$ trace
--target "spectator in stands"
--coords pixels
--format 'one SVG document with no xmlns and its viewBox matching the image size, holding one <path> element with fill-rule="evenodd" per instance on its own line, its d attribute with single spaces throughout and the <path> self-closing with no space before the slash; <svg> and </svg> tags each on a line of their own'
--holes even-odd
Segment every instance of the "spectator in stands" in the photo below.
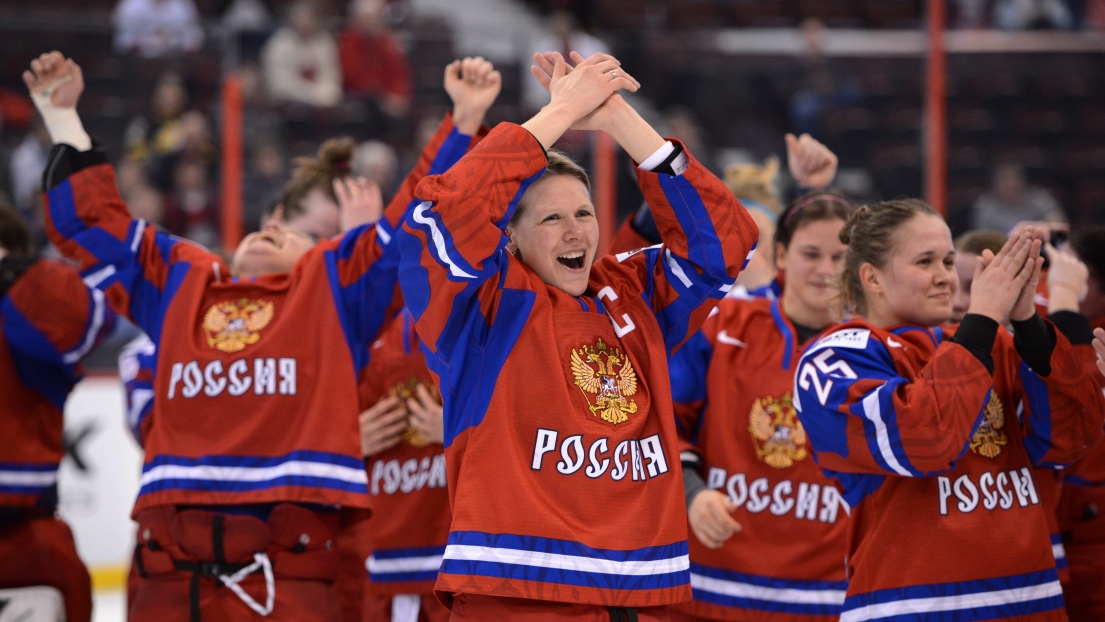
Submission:
<svg viewBox="0 0 1105 622">
<path fill-rule="evenodd" d="M 1045 189 L 1027 184 L 1024 168 L 1020 164 L 1007 162 L 999 165 L 994 169 L 991 189 L 979 197 L 971 207 L 972 228 L 990 230 L 1008 233 L 1018 222 L 1027 221 L 1067 222 L 1067 217 L 1054 197 Z"/>
<path fill-rule="evenodd" d="M 174 149 L 169 146 L 152 154 L 145 162 L 144 169 L 153 186 L 163 192 L 168 192 L 175 184 L 176 170 L 181 162 L 194 162 L 206 168 L 208 176 L 214 177 L 217 163 L 217 149 L 213 141 L 210 123 L 201 111 L 191 110 L 180 116 L 177 141 Z"/>
<path fill-rule="evenodd" d="M 192 159 L 181 159 L 173 170 L 173 189 L 167 199 L 165 209 L 165 223 L 168 230 L 172 233 L 191 240 L 211 249 L 218 249 L 220 240 L 218 196 L 206 168 L 202 162 Z"/>
<path fill-rule="evenodd" d="M 113 16 L 115 31 L 114 47 L 117 53 L 134 53 L 148 58 L 195 52 L 202 47 L 204 36 L 196 7 L 193 0 L 121 0 L 115 9 Z"/>
<path fill-rule="evenodd" d="M 332 107 L 341 102 L 341 72 L 336 44 L 332 35 L 323 28 L 313 5 L 309 0 L 298 0 L 289 5 L 286 24 L 271 37 L 262 50 L 262 66 L 269 94 L 275 101 L 304 104 L 314 107 Z"/>
<path fill-rule="evenodd" d="M 387 4 L 385 0 L 355 0 L 349 4 L 349 19 L 339 38 L 339 53 L 343 88 L 347 98 L 369 101 L 388 117 L 400 117 L 405 115 L 410 105 L 412 92 L 411 73 L 405 49 L 399 38 L 389 28 L 387 22 Z"/>
<path fill-rule="evenodd" d="M 804 20 L 799 27 L 804 43 L 804 52 L 800 59 L 801 76 L 797 78 L 799 86 L 789 100 L 789 112 L 792 129 L 796 134 L 808 133 L 816 138 L 819 134 L 821 116 L 827 109 L 851 105 L 859 102 L 863 97 L 863 91 L 855 76 L 844 72 L 842 68 L 831 66 L 824 52 L 825 24 L 819 19 L 811 17 Z"/>
<path fill-rule="evenodd" d="M 256 58 L 261 48 L 271 33 L 274 27 L 274 18 L 264 0 L 223 0 L 222 3 L 225 7 L 220 16 L 220 24 L 224 31 L 229 33 L 238 40 L 240 58 Z"/>
<path fill-rule="evenodd" d="M 1086 0 L 1084 9 L 1083 24 L 1084 28 L 1091 30 L 1105 30 L 1105 0 Z"/>
<path fill-rule="evenodd" d="M 183 79 L 176 72 L 166 72 L 158 78 L 151 100 L 149 115 L 135 117 L 129 123 L 124 135 L 126 158 L 143 164 L 152 157 L 178 151 L 183 139 L 181 131 L 181 121 L 187 102 L 187 95 Z"/>
<path fill-rule="evenodd" d="M 987 0 L 954 0 L 952 4 L 953 11 L 951 25 L 955 28 L 975 29 L 984 27 L 988 25 L 987 6 Z"/>
<path fill-rule="evenodd" d="M 249 61 L 242 64 L 238 71 L 244 115 L 242 117 L 242 136 L 244 144 L 253 145 L 272 142 L 283 144 L 282 139 L 283 125 L 281 115 L 274 108 L 265 91 L 264 80 L 261 67 L 255 62 Z"/>
<path fill-rule="evenodd" d="M 272 142 L 264 142 L 254 148 L 248 169 L 243 176 L 243 215 L 246 232 L 258 231 L 262 225 L 262 217 L 273 208 L 279 197 L 281 188 L 286 180 L 285 159 L 279 144 Z"/>
<path fill-rule="evenodd" d="M 1074 17 L 1070 8 L 1064 0 L 996 0 L 992 12 L 994 26 L 1000 29 L 1009 30 L 1050 29 L 1070 29 L 1074 27 Z"/>
</svg>

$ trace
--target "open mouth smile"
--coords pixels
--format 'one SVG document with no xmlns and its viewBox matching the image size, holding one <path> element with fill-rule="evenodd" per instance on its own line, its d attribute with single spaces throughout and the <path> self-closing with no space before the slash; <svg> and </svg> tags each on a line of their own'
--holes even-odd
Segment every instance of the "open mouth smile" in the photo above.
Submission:
<svg viewBox="0 0 1105 622">
<path fill-rule="evenodd" d="M 584 266 L 585 252 L 581 250 L 576 251 L 570 251 L 558 256 L 557 261 L 566 267 L 573 270 L 581 270 Z"/>
</svg>

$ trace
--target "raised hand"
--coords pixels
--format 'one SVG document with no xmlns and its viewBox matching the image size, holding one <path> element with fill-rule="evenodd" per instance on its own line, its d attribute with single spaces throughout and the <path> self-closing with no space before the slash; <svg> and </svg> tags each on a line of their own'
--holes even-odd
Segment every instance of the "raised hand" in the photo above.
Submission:
<svg viewBox="0 0 1105 622">
<path fill-rule="evenodd" d="M 363 456 L 367 457 L 378 454 L 399 444 L 408 426 L 408 412 L 404 405 L 399 398 L 393 396 L 382 399 L 370 408 L 359 415 L 359 421 Z"/>
<path fill-rule="evenodd" d="M 570 73 L 576 68 L 589 61 L 596 62 L 600 59 L 617 63 L 617 67 L 611 70 L 614 76 L 632 85 L 628 90 L 635 91 L 640 88 L 640 83 L 632 76 L 621 69 L 620 64 L 614 57 L 606 54 L 597 54 L 588 59 L 573 51 L 570 55 L 572 63 L 567 62 L 559 52 L 535 53 L 533 57 L 535 64 L 530 67 L 531 72 L 545 90 L 551 92 L 552 75 L 558 63 L 563 63 L 566 74 Z M 583 130 L 603 130 L 608 123 L 604 116 L 611 114 L 614 109 L 626 105 L 619 93 L 615 91 L 593 111 L 575 122 L 570 129 Z"/>
<path fill-rule="evenodd" d="M 70 59 L 66 59 L 58 50 L 43 54 L 31 61 L 30 69 L 23 71 L 22 78 L 30 93 L 40 107 L 46 103 L 58 108 L 74 108 L 84 88 L 83 75 L 79 66 Z"/>
<path fill-rule="evenodd" d="M 1057 248 L 1045 242 L 1044 248 L 1050 261 L 1050 265 L 1047 276 L 1048 288 L 1048 313 L 1052 313 L 1065 310 L 1070 311 L 1078 311 L 1080 303 L 1085 299 L 1088 293 L 1088 267 L 1067 247 Z"/>
<path fill-rule="evenodd" d="M 600 115 L 601 119 L 592 117 L 589 121 L 580 122 L 620 89 L 636 91 L 639 84 L 620 69 L 620 63 L 611 56 L 604 54 L 595 54 L 572 67 L 557 53 L 546 55 L 535 54 L 534 61 L 540 65 L 530 71 L 550 91 L 550 103 L 522 126 L 529 131 L 547 148 L 552 146 L 568 128 L 609 130 L 605 123 L 599 125 L 595 121 L 604 120 L 609 115 Z"/>
<path fill-rule="evenodd" d="M 444 68 L 444 87 L 454 104 L 453 123 L 462 133 L 472 135 L 479 131 L 485 114 L 494 102 L 501 90 L 502 81 L 500 72 L 494 69 L 493 64 L 481 57 L 467 57 L 461 60 L 454 61 Z"/>
<path fill-rule="evenodd" d="M 361 225 L 375 222 L 379 220 L 384 210 L 384 204 L 382 195 L 379 185 L 362 177 L 355 178 L 334 179 L 333 187 L 340 209 L 340 225 L 343 232 Z"/>
<path fill-rule="evenodd" d="M 730 514 L 737 508 L 725 495 L 715 490 L 704 490 L 695 496 L 688 510 L 689 523 L 693 532 L 702 544 L 709 548 L 714 549 L 720 548 L 728 538 L 741 530 L 741 526 Z"/>
<path fill-rule="evenodd" d="M 1032 228 L 1027 228 L 1009 239 L 996 256 L 988 250 L 984 250 L 978 261 L 972 283 L 971 300 L 968 312 L 984 315 L 1003 325 L 1010 319 L 1029 319 L 1034 311 L 1033 305 L 1035 285 L 1038 281 L 1042 260 L 1039 253 L 1041 242 Z"/>
<path fill-rule="evenodd" d="M 419 384 L 416 389 L 416 397 L 407 398 L 407 407 L 410 412 L 410 426 L 421 435 L 423 439 L 429 443 L 443 444 L 444 437 L 443 426 L 443 408 L 439 400 L 432 396 L 425 385 Z"/>
<path fill-rule="evenodd" d="M 838 157 L 827 147 L 806 133 L 798 137 L 788 133 L 785 137 L 788 166 L 790 173 L 798 185 L 807 188 L 824 188 L 830 185 L 837 171 L 838 165 Z"/>
<path fill-rule="evenodd" d="M 1030 244 L 1027 265 L 1031 267 L 1031 271 L 1026 282 L 1022 285 L 1018 296 L 1009 314 L 1010 320 L 1022 321 L 1030 319 L 1036 312 L 1035 304 L 1037 287 L 1042 273 L 1043 258 L 1040 252 L 1043 246 L 1044 240 L 1043 233 L 1035 228 L 1026 228 L 1025 232 L 1029 237 Z"/>
</svg>

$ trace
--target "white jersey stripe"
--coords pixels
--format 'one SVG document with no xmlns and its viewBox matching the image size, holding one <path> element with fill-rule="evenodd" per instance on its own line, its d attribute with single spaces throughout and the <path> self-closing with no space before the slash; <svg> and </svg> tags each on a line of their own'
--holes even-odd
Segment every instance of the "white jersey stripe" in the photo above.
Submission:
<svg viewBox="0 0 1105 622">
<path fill-rule="evenodd" d="M 58 474 L 56 470 L 42 471 L 0 470 L 0 486 L 41 487 L 47 487 L 53 485 L 57 482 Z"/>
<path fill-rule="evenodd" d="M 840 622 L 858 622 L 881 619 L 891 617 L 967 610 L 984 607 L 993 607 L 1016 603 L 1025 603 L 1061 595 L 1062 591 L 1059 581 L 1055 580 L 1048 583 L 990 592 L 913 599 L 870 605 L 846 611 L 840 616 Z"/>
<path fill-rule="evenodd" d="M 886 385 L 882 386 L 862 399 L 865 417 L 875 424 L 878 447 L 883 458 L 891 469 L 903 476 L 913 476 L 900 464 L 891 447 L 886 425 L 882 418 L 879 397 L 880 392 Z"/>
<path fill-rule="evenodd" d="M 189 480 L 209 480 L 229 482 L 261 482 L 289 476 L 303 476 L 333 479 L 367 486 L 367 472 L 363 469 L 323 463 L 294 460 L 273 466 L 263 467 L 220 466 L 208 465 L 185 466 L 181 465 L 161 465 L 153 468 L 143 474 L 140 485 L 144 487 L 162 480 L 182 479 Z"/>
<path fill-rule="evenodd" d="M 847 590 L 810 590 L 790 588 L 773 588 L 700 575 L 692 572 L 690 576 L 692 588 L 703 591 L 735 598 L 742 598 L 791 604 L 843 605 Z"/>
<path fill-rule="evenodd" d="M 451 276 L 473 279 L 478 277 L 465 271 L 450 258 L 446 249 L 444 236 L 432 217 L 427 217 L 426 213 L 432 204 L 428 202 L 423 202 L 414 210 L 412 217 L 414 221 L 429 228 L 434 248 L 439 262 L 448 266 Z"/>
<path fill-rule="evenodd" d="M 379 559 L 371 554 L 366 561 L 366 567 L 369 572 L 375 575 L 393 573 L 439 571 L 443 557 L 442 555 L 434 555 L 418 557 Z"/>
<path fill-rule="evenodd" d="M 103 293 L 99 289 L 89 288 L 92 299 L 92 316 L 89 328 L 85 334 L 83 342 L 76 348 L 63 355 L 63 361 L 67 364 L 77 364 L 95 345 L 101 329 L 105 320 L 106 310 L 106 304 Z"/>
<path fill-rule="evenodd" d="M 690 568 L 689 556 L 685 554 L 666 559 L 631 561 L 617 561 L 570 555 L 536 552 L 513 549 L 454 544 L 446 547 L 443 559 L 461 561 L 482 561 L 513 565 L 521 565 L 588 573 L 637 576 L 659 575 L 686 571 Z"/>
</svg>

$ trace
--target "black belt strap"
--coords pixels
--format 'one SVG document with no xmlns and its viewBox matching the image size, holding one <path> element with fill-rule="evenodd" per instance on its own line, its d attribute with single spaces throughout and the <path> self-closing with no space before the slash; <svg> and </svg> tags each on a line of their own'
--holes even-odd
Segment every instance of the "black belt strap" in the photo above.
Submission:
<svg viewBox="0 0 1105 622">
<path fill-rule="evenodd" d="M 214 515 L 212 526 L 212 548 L 216 561 L 208 562 L 173 561 L 174 569 L 192 572 L 189 589 L 190 613 L 190 622 L 201 622 L 200 612 L 199 591 L 201 577 L 216 579 L 221 575 L 230 575 L 250 565 L 249 563 L 228 563 L 225 558 L 224 540 L 225 526 L 225 517 L 221 515 Z M 216 586 L 222 586 L 217 581 Z"/>
<path fill-rule="evenodd" d="M 611 622 L 640 622 L 635 608 L 613 607 L 609 607 L 608 610 L 610 614 Z"/>
</svg>

